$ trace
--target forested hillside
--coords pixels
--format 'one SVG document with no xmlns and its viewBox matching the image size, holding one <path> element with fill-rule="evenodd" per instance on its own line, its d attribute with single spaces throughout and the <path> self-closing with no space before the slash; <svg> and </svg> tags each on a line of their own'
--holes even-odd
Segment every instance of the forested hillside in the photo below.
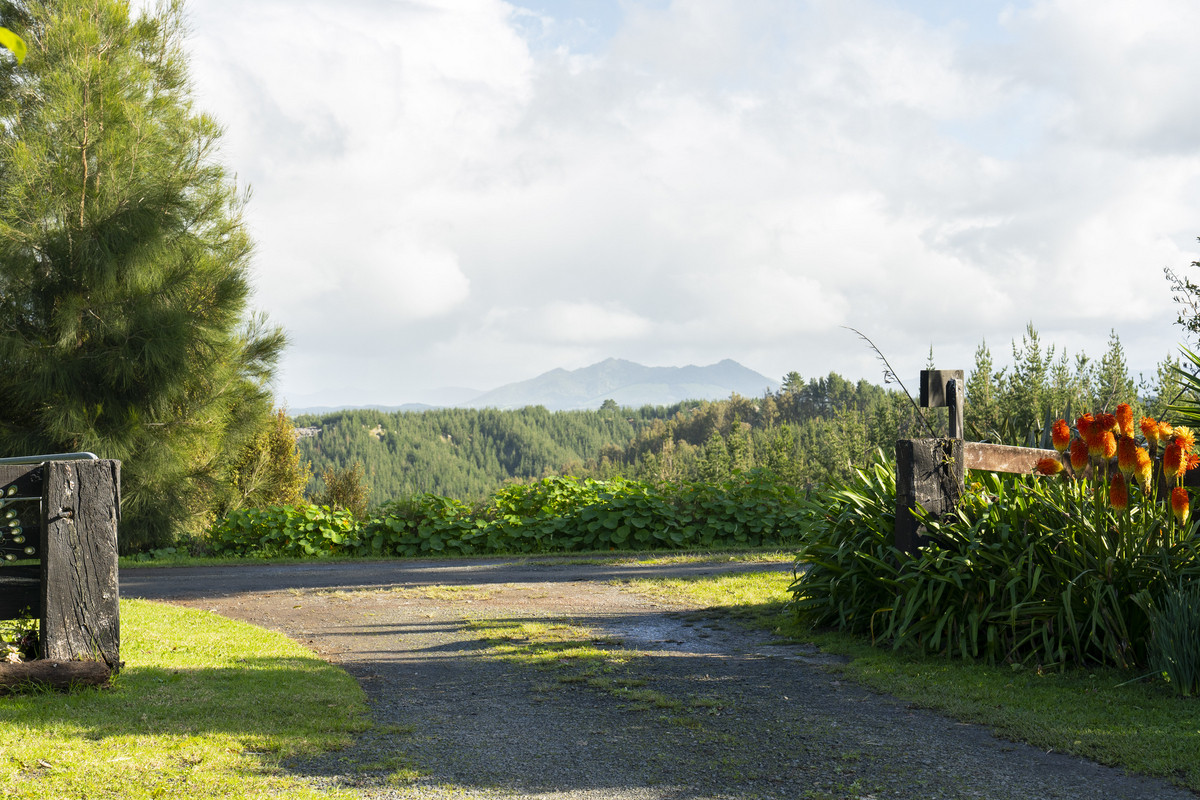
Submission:
<svg viewBox="0 0 1200 800">
<path fill-rule="evenodd" d="M 550 412 L 540 406 L 508 411 L 457 409 L 389 413 L 361 410 L 295 418 L 296 427 L 319 429 L 320 434 L 299 439 L 302 456 L 312 461 L 315 475 L 361 462 L 374 504 L 427 492 L 463 499 L 482 498 L 505 482 L 563 474 L 592 477 L 625 476 L 658 480 L 720 479 L 738 470 L 767 466 L 795 486 L 821 481 L 832 475 L 844 475 L 875 447 L 891 448 L 898 435 L 907 435 L 916 423 L 916 414 L 905 395 L 864 382 L 852 383 L 835 374 L 806 382 L 794 372 L 779 392 L 752 399 L 735 395 L 724 401 L 699 401 L 667 407 L 620 408 L 610 403 L 600 410 Z"/>
<path fill-rule="evenodd" d="M 891 453 L 896 439 L 945 433 L 945 410 L 918 410 L 903 392 L 864 381 L 851 382 L 834 373 L 807 381 L 793 371 L 778 391 L 754 398 L 735 395 L 724 401 L 698 401 L 667 407 L 620 408 L 610 401 L 597 411 L 548 411 L 540 406 L 511 410 L 446 409 L 417 412 L 348 411 L 295 418 L 296 426 L 320 429 L 319 435 L 299 439 L 302 456 L 312 461 L 315 475 L 361 462 L 374 504 L 427 492 L 465 500 L 481 499 L 505 483 L 562 474 L 602 478 L 618 475 L 645 480 L 719 480 L 739 470 L 767 467 L 787 483 L 800 487 L 846 477 L 878 447 Z M 1012 365 L 996 371 L 988 345 L 979 345 L 973 369 L 967 370 L 966 433 L 972 440 L 1025 445 L 1041 445 L 1047 419 L 1133 402 L 1138 412 L 1161 414 L 1168 397 L 1161 387 L 1169 382 L 1170 362 L 1161 365 L 1156 380 L 1140 385 L 1129 375 L 1120 341 L 1114 333 L 1100 361 L 1044 347 L 1032 326 L 1012 348 Z M 909 390 L 918 390 L 914 375 Z"/>
<path fill-rule="evenodd" d="M 550 412 L 540 406 L 514 410 L 476 409 L 447 409 L 392 413 L 370 410 L 343 411 L 317 416 L 302 415 L 295 418 L 296 428 L 320 428 L 319 435 L 299 438 L 301 457 L 311 460 L 316 477 L 329 468 L 342 469 L 356 462 L 363 464 L 373 503 L 429 492 L 462 499 L 482 498 L 508 480 L 538 478 L 564 472 L 580 473 L 606 448 L 624 448 L 650 419 L 675 413 L 682 407 Z"/>
</svg>

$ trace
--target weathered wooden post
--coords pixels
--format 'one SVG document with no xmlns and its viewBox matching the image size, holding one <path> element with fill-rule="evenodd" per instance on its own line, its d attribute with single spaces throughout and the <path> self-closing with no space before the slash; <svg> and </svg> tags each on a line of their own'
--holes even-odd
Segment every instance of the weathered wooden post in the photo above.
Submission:
<svg viewBox="0 0 1200 800">
<path fill-rule="evenodd" d="M 913 512 L 919 506 L 932 515 L 946 514 L 953 510 L 962 491 L 965 471 L 963 439 L 927 438 L 921 439 L 898 440 L 896 446 L 897 469 L 895 543 L 898 549 L 915 554 L 925 541 Z"/>
<path fill-rule="evenodd" d="M 87 460 L 61 460 L 59 455 L 0 460 L 0 532 L 0 555 L 7 560 L 39 560 L 37 565 L 0 566 L 0 618 L 14 619 L 27 609 L 39 620 L 39 660 L 22 664 L 10 664 L 0 667 L 0 688 L 27 680 L 59 686 L 72 682 L 101 683 L 120 668 L 117 547 L 120 495 L 120 462 L 84 454 Z"/>
<path fill-rule="evenodd" d="M 925 541 L 913 512 L 918 506 L 934 516 L 952 511 L 963 491 L 965 472 L 963 429 L 963 405 L 964 373 L 960 370 L 923 370 L 921 374 L 920 405 L 927 408 L 947 407 L 949 418 L 949 438 L 898 440 L 896 446 L 897 472 L 897 491 L 894 541 L 898 549 L 915 554 Z"/>
</svg>

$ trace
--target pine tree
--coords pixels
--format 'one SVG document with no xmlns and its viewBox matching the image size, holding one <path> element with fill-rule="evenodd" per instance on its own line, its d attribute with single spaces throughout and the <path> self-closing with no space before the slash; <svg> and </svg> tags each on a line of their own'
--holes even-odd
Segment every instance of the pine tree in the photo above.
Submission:
<svg viewBox="0 0 1200 800">
<path fill-rule="evenodd" d="M 283 342 L 282 332 L 248 316 L 250 242 L 241 217 L 242 197 L 215 157 L 221 129 L 192 106 L 182 46 L 182 7 L 176 1 L 131 21 L 127 4 L 118 0 L 11 0 L 0 4 L 0 17 L 29 44 L 24 65 L 0 62 L 0 453 L 9 454 L 86 450 L 123 461 L 122 550 L 162 545 L 201 525 L 231 459 L 269 419 L 271 404 L 266 385 Z"/>
</svg>

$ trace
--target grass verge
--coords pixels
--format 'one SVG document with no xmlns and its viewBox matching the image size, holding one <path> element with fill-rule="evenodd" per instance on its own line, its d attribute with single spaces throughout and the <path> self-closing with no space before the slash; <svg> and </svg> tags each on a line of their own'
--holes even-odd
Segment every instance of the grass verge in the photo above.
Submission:
<svg viewBox="0 0 1200 800">
<path fill-rule="evenodd" d="M 364 693 L 352 678 L 284 636 L 203 612 L 137 600 L 121 601 L 123 669 L 109 690 L 88 689 L 69 694 L 37 693 L 0 697 L 0 794 L 8 798 L 154 798 L 170 796 L 194 798 L 305 798 L 353 796 L 316 790 L 284 769 L 285 761 L 344 747 L 368 725 Z"/>
<path fill-rule="evenodd" d="M 1073 754 L 1143 774 L 1161 777 L 1200 792 L 1200 701 L 1177 697 L 1163 683 L 1145 680 L 1143 675 L 1112 670 L 1051 672 L 967 663 L 947 658 L 927 658 L 875 647 L 858 638 L 806 629 L 786 610 L 791 570 L 778 572 L 659 580 L 641 579 L 623 583 L 629 590 L 667 600 L 683 601 L 706 606 L 712 614 L 735 618 L 790 640 L 814 644 L 825 651 L 847 656 L 850 662 L 832 668 L 863 685 L 961 720 L 986 725 L 1003 736 L 1049 750 Z"/>
</svg>

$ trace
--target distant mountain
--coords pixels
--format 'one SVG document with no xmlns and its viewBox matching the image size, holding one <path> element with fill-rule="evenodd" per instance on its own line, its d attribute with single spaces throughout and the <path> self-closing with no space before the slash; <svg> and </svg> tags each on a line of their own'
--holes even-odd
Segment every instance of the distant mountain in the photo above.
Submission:
<svg viewBox="0 0 1200 800">
<path fill-rule="evenodd" d="M 602 362 L 572 371 L 556 369 L 532 379 L 503 386 L 456 405 L 465 407 L 509 409 L 540 405 L 552 410 L 596 409 L 607 399 L 613 399 L 619 406 L 670 405 L 686 400 L 725 399 L 734 393 L 749 397 L 758 397 L 768 390 L 777 391 L 779 383 L 728 359 L 709 366 L 648 367 L 629 361 L 611 358 Z"/>
</svg>

